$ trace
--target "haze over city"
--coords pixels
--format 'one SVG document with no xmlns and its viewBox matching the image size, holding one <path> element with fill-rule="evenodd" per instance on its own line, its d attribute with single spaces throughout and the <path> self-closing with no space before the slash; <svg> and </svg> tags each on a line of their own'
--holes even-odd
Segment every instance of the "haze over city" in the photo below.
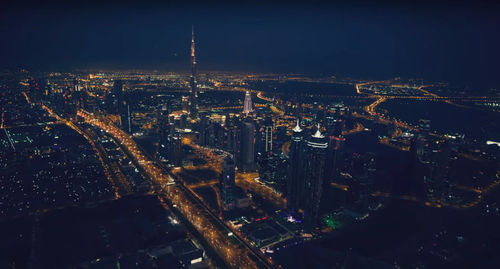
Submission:
<svg viewBox="0 0 500 269">
<path fill-rule="evenodd" d="M 95 3 L 50 1 L 45 3 L 7 2 L 0 16 L 0 268 L 117 268 L 451 268 L 498 268 L 500 245 L 500 152 L 499 5 L 486 2 L 426 2 L 415 4 L 386 1 L 371 4 L 361 1 L 332 3 L 256 2 L 241 4 L 226 2 L 105 2 Z"/>
<path fill-rule="evenodd" d="M 500 58 L 499 47 L 497 5 L 485 3 L 457 2 L 454 6 L 451 2 L 415 4 L 382 1 L 379 5 L 361 2 L 330 4 L 321 2 L 314 4 L 280 2 L 275 4 L 187 3 L 150 3 L 143 4 L 119 3 L 101 3 L 87 4 L 83 2 L 21 5 L 5 9 L 2 13 L 2 67 L 30 67 L 38 69 L 97 68 L 153 68 L 169 70 L 187 70 L 185 64 L 186 51 L 184 47 L 189 40 L 189 29 L 192 24 L 196 25 L 198 42 L 204 46 L 198 51 L 203 63 L 202 70 L 212 70 L 266 72 L 295 72 L 313 74 L 337 74 L 364 78 L 413 77 L 459 83 L 474 89 L 497 86 L 499 82 L 495 67 Z"/>
</svg>

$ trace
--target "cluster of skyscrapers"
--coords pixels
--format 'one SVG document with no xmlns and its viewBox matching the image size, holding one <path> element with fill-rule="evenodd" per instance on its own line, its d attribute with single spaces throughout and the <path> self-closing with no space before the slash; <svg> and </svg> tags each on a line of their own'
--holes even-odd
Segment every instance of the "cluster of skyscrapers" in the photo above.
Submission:
<svg viewBox="0 0 500 269">
<path fill-rule="evenodd" d="M 157 118 L 158 130 L 158 156 L 162 161 L 166 162 L 171 166 L 181 166 L 181 137 L 180 133 L 175 130 L 175 125 L 173 117 L 170 117 L 168 106 L 164 104 L 158 112 Z"/>
<path fill-rule="evenodd" d="M 288 184 L 287 205 L 289 211 L 293 214 L 302 214 L 307 230 L 314 227 L 319 217 L 319 206 L 323 188 L 323 183 L 325 175 L 325 168 L 328 145 L 328 139 L 321 133 L 319 124 L 315 133 L 311 135 L 306 135 L 297 119 L 297 124 L 292 131 L 289 156 L 290 159 Z"/>
<path fill-rule="evenodd" d="M 251 92 L 245 91 L 242 113 L 238 114 L 227 114 L 215 119 L 213 114 L 199 113 L 198 102 L 196 59 L 195 52 L 194 31 L 191 40 L 191 61 L 190 92 L 189 96 L 182 99 L 182 108 L 189 116 L 191 129 L 197 136 L 199 145 L 220 149 L 226 152 L 220 177 L 220 182 L 222 201 L 225 209 L 233 208 L 237 199 L 235 193 L 235 170 L 243 172 L 253 172 L 258 171 L 261 180 L 275 189 L 279 193 L 286 194 L 288 211 L 298 219 L 303 219 L 306 228 L 310 230 L 314 228 L 318 222 L 319 216 L 319 207 L 324 184 L 330 180 L 335 173 L 337 156 L 337 152 L 341 149 L 344 139 L 340 134 L 340 126 L 335 126 L 336 120 L 329 122 L 325 115 L 317 115 L 318 121 L 327 125 L 328 131 L 327 135 L 323 134 L 320 126 L 303 130 L 298 121 L 291 133 L 291 138 L 288 138 L 286 127 L 282 126 L 275 128 L 271 114 L 257 114 L 252 102 Z M 180 136 L 165 104 L 158 112 L 158 132 L 159 138 L 158 155 L 164 160 L 176 166 L 181 165 L 180 150 Z M 290 142 L 289 156 L 278 154 L 274 147 L 282 145 L 288 141 Z M 297 112 L 297 119 L 301 113 Z"/>
</svg>

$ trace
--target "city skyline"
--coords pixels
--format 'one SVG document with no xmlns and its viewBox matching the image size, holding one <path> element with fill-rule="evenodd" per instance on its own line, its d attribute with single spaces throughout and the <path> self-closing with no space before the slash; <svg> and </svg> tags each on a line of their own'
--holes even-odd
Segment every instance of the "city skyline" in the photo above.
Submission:
<svg viewBox="0 0 500 269">
<path fill-rule="evenodd" d="M 264 268 L 268 269 L 323 268 L 440 269 L 497 268 L 500 246 L 500 89 L 485 87 L 496 84 L 497 36 L 488 36 L 500 25 L 485 3 L 450 6 L 446 3 L 414 5 L 388 2 L 369 5 L 364 3 L 259 5 L 242 10 L 246 5 L 227 6 L 217 11 L 224 3 L 177 6 L 172 2 L 156 5 L 156 9 L 142 5 L 98 5 L 77 10 L 80 4 L 31 6 L 20 15 L 20 6 L 10 5 L 4 18 L 0 12 L 0 30 L 7 38 L 0 52 L 7 56 L 0 73 L 0 264 L 0 268 L 32 269 L 59 268 L 97 269 L 122 268 L 153 269 Z M 220 65 L 230 71 L 206 71 Z M 103 58 L 115 67 L 102 68 Z M 81 68 L 101 62 L 99 68 Z M 106 14 L 89 21 L 89 15 Z M 151 68 L 158 63 L 169 68 Z M 38 21 L 48 15 L 50 21 Z M 64 69 L 53 71 L 58 64 Z"/>
<path fill-rule="evenodd" d="M 46 8 L 34 6 L 22 11 L 14 5 L 2 13 L 5 38 L 1 52 L 4 60 L 1 68 L 24 68 L 51 71 L 88 68 L 104 68 L 188 70 L 185 60 L 189 52 L 184 49 L 188 40 L 187 29 L 193 25 L 197 28 L 198 42 L 204 46 L 198 53 L 203 64 L 201 70 L 234 70 L 248 72 L 305 73 L 311 75 L 330 75 L 351 76 L 366 79 L 386 79 L 400 76 L 407 78 L 414 77 L 453 83 L 472 91 L 498 88 L 494 67 L 500 56 L 496 48 L 500 41 L 495 34 L 498 20 L 494 13 L 498 6 L 485 3 L 456 5 L 423 3 L 419 5 L 386 3 L 379 6 L 341 3 L 337 5 L 321 3 L 316 6 L 296 3 L 278 13 L 279 4 L 248 7 L 244 5 L 229 5 L 225 10 L 222 3 L 211 6 L 181 5 L 161 5 L 156 11 L 141 5 L 125 5 L 115 8 L 111 5 L 103 4 L 94 9 L 77 5 L 50 5 Z"/>
</svg>

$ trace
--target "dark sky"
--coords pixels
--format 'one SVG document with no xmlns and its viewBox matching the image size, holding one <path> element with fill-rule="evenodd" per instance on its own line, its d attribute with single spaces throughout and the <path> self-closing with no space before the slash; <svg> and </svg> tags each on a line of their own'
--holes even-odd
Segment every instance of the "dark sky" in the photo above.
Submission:
<svg viewBox="0 0 500 269">
<path fill-rule="evenodd" d="M 449 2 L 436 4 L 432 1 L 417 5 L 383 2 L 377 5 L 358 2 L 335 4 L 316 3 L 306 4 L 281 2 L 274 4 L 257 3 L 241 5 L 226 3 L 192 4 L 144 2 L 140 5 L 112 3 L 105 4 L 83 3 L 69 5 L 56 2 L 49 4 L 6 5 L 0 12 L 0 68 L 24 68 L 47 70 L 65 70 L 73 68 L 154 68 L 170 70 L 189 70 L 189 48 L 191 24 L 196 26 L 199 70 L 224 70 L 266 72 L 298 72 L 316 74 L 335 74 L 366 78 L 416 77 L 450 82 L 471 88 L 500 87 L 500 25 L 499 6 L 486 3 Z"/>
</svg>

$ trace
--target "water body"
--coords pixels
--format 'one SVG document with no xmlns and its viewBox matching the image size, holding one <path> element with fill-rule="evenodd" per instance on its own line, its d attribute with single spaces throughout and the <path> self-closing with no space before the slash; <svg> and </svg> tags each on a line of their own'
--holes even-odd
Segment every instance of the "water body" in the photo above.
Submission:
<svg viewBox="0 0 500 269">
<path fill-rule="evenodd" d="M 378 106 L 382 109 L 388 110 L 390 115 L 399 119 L 415 124 L 421 119 L 427 119 L 431 120 L 431 129 L 444 133 L 460 133 L 465 135 L 470 138 L 481 138 L 485 136 L 484 128 L 497 128 L 500 121 L 500 113 L 496 112 L 455 106 L 444 102 L 438 102 L 415 100 L 389 100 Z"/>
<path fill-rule="evenodd" d="M 477 210 L 454 210 L 430 208 L 419 204 L 406 201 L 394 201 L 381 212 L 371 219 L 335 236 L 323 240 L 310 242 L 280 250 L 275 256 L 276 260 L 286 268 L 341 268 L 342 264 L 348 268 L 394 268 L 392 265 L 395 261 L 403 267 L 423 261 L 429 268 L 493 268 L 498 259 L 495 251 L 499 250 L 497 226 L 500 222 L 500 217 L 487 217 L 479 215 Z M 449 257 L 446 261 L 435 253 L 443 253 Z M 447 249 L 448 252 L 440 252 L 440 249 Z"/>
</svg>

